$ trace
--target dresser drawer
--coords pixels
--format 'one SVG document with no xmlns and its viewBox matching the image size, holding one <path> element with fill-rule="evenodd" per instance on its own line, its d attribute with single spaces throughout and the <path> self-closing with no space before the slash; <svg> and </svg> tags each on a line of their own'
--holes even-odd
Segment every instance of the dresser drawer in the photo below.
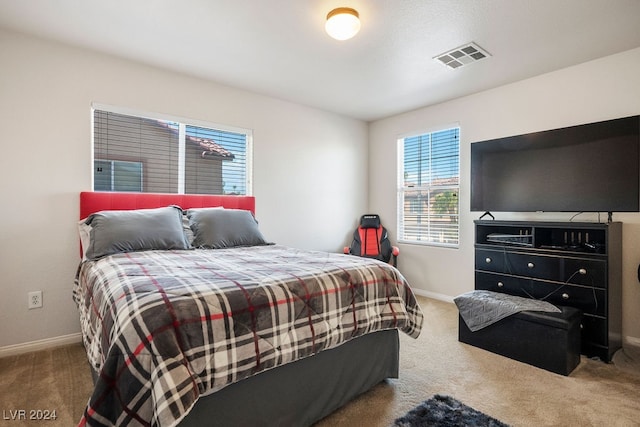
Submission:
<svg viewBox="0 0 640 427">
<path fill-rule="evenodd" d="M 564 264 L 563 269 L 563 282 L 588 286 L 594 286 L 600 288 L 607 288 L 607 262 L 603 260 L 598 260 L 578 258 L 568 258 L 563 259 Z"/>
<path fill-rule="evenodd" d="M 476 284 L 475 289 L 506 293 L 527 298 L 542 299 L 556 305 L 566 305 L 581 309 L 584 313 L 605 316 L 606 310 L 606 291 L 601 289 L 529 279 L 507 275 L 476 271 L 475 278 Z"/>
<path fill-rule="evenodd" d="M 475 268 L 478 270 L 533 278 L 587 286 L 606 287 L 607 279 L 606 261 L 572 257 L 561 257 L 550 255 L 545 255 L 483 249 L 476 250 Z"/>
<path fill-rule="evenodd" d="M 480 270 L 499 273 L 542 279 L 560 281 L 562 277 L 562 259 L 554 256 L 546 256 L 512 252 L 506 251 L 480 250 L 476 250 L 476 270 Z"/>
</svg>

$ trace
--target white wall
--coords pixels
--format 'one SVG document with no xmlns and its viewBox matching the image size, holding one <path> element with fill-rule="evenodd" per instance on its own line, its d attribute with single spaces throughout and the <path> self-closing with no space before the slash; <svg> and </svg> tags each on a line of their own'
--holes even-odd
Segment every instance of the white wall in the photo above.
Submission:
<svg viewBox="0 0 640 427">
<path fill-rule="evenodd" d="M 399 266 L 414 288 L 427 295 L 450 300 L 457 295 L 474 288 L 473 220 L 479 218 L 479 213 L 470 211 L 469 189 L 470 177 L 470 143 L 495 138 L 640 114 L 640 48 L 629 51 L 448 102 L 374 122 L 370 126 L 370 178 L 369 210 L 381 214 L 392 236 L 396 236 L 396 166 L 394 162 L 397 138 L 409 132 L 420 132 L 455 123 L 461 125 L 461 231 L 459 249 L 446 249 L 413 245 L 402 245 Z M 636 273 L 640 257 L 640 214 L 614 214 L 614 220 L 623 222 L 623 336 L 628 341 L 640 346 L 640 287 Z M 497 219 L 568 220 L 571 214 L 510 214 L 497 214 Z M 579 220 L 596 221 L 597 216 L 591 214 L 579 216 Z"/>
<path fill-rule="evenodd" d="M 0 174 L 2 207 L 0 215 L 0 350 L 26 343 L 64 336 L 75 336 L 79 331 L 78 315 L 71 297 L 72 284 L 78 263 L 78 240 L 76 228 L 79 192 L 91 189 L 90 107 L 93 102 L 252 129 L 254 133 L 254 191 L 258 221 L 266 237 L 278 243 L 305 248 L 338 251 L 346 244 L 359 216 L 367 207 L 367 124 L 356 120 L 104 55 L 0 30 Z M 43 290 L 44 308 L 27 310 L 27 291 Z"/>
</svg>

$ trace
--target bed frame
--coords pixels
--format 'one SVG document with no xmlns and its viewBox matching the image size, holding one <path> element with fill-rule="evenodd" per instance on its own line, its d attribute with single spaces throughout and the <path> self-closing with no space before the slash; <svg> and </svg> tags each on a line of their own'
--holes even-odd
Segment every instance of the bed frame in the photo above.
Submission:
<svg viewBox="0 0 640 427">
<path fill-rule="evenodd" d="M 261 373 L 228 386 L 210 395 L 201 397 L 183 420 L 179 423 L 179 427 L 197 427 L 205 425 L 235 426 L 239 425 L 308 426 L 328 415 L 351 400 L 387 378 L 398 378 L 399 364 L 399 340 L 398 331 L 394 329 L 377 332 L 353 339 L 335 348 L 323 351 L 315 355 Z M 151 193 L 84 192 L 80 193 L 80 219 L 100 210 L 119 210 L 149 208 L 177 205 L 185 209 L 189 208 L 221 206 L 231 208 L 248 210 L 255 214 L 255 198 L 251 196 L 155 194 Z M 92 371 L 94 381 L 98 374 Z"/>
</svg>

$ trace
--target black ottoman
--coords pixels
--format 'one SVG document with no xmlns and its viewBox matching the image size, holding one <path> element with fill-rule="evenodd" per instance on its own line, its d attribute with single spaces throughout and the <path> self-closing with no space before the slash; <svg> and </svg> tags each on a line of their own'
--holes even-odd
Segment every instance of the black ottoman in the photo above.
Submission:
<svg viewBox="0 0 640 427">
<path fill-rule="evenodd" d="M 508 317 L 475 332 L 470 331 L 463 319 L 459 315 L 459 341 L 541 368 L 563 375 L 569 375 L 580 362 L 580 343 L 581 339 L 580 326 L 582 315 L 581 310 L 571 307 L 558 307 L 563 311 L 559 313 L 532 311 L 524 311 Z"/>
</svg>

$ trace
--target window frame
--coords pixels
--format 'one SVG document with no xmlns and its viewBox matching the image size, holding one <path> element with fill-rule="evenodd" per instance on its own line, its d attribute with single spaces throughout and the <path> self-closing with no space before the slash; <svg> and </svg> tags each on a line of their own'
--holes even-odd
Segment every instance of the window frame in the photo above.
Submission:
<svg viewBox="0 0 640 427">
<path fill-rule="evenodd" d="M 461 128 L 458 122 L 448 125 L 422 131 L 409 133 L 400 135 L 397 139 L 397 223 L 398 243 L 416 245 L 456 249 L 460 247 L 460 191 L 461 171 L 460 166 L 461 158 Z M 457 185 L 434 185 L 430 178 L 428 183 L 419 186 L 413 185 L 407 185 L 405 178 L 404 144 L 406 139 L 419 137 L 427 135 L 431 136 L 436 133 L 454 130 L 457 130 L 458 143 L 457 148 Z M 432 238 L 425 240 L 407 238 L 405 230 L 406 226 L 405 221 L 405 195 L 407 191 L 426 191 L 428 195 L 438 191 L 447 191 L 452 190 L 456 192 L 457 196 L 457 205 L 455 214 L 444 214 L 456 218 L 455 237 L 455 242 L 444 242 L 438 241 Z M 425 225 L 427 236 L 431 236 L 431 230 L 434 214 L 430 213 L 427 207 L 427 224 Z M 413 211 L 416 209 L 412 201 L 410 201 L 410 205 L 406 209 Z M 433 142 L 429 141 L 430 147 Z"/>
<path fill-rule="evenodd" d="M 184 173 L 185 165 L 184 154 L 185 156 L 185 142 L 186 128 L 190 126 L 210 129 L 225 132 L 244 134 L 246 138 L 245 159 L 245 193 L 242 195 L 253 196 L 253 132 L 251 129 L 219 124 L 205 121 L 160 113 L 149 112 L 123 107 L 97 103 L 92 103 L 90 110 L 91 140 L 91 174 L 90 178 L 92 190 L 95 185 L 95 174 L 94 169 L 95 159 L 95 110 L 135 117 L 144 119 L 157 120 L 179 123 L 179 157 L 178 166 L 181 170 L 178 174 L 178 187 L 174 194 L 200 194 L 198 193 L 185 193 L 186 186 Z"/>
</svg>

